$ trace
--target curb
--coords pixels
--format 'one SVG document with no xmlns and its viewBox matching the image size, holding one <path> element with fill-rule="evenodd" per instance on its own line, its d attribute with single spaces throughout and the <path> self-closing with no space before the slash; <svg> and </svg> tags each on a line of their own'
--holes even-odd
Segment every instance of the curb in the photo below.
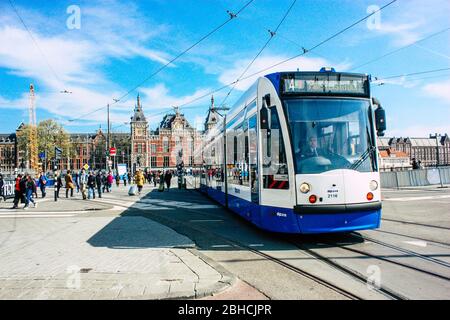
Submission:
<svg viewBox="0 0 450 320">
<path fill-rule="evenodd" d="M 224 291 L 228 289 L 233 286 L 236 282 L 236 276 L 230 272 L 217 262 L 210 258 L 205 255 L 196 249 L 189 249 L 187 250 L 198 257 L 221 275 L 221 279 L 214 284 L 206 288 L 196 289 L 195 299 L 201 298 L 214 295 Z"/>
</svg>

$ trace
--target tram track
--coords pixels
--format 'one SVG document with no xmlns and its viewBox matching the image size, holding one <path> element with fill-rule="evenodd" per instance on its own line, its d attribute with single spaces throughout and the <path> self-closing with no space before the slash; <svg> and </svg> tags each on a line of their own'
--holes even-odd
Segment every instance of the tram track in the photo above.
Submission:
<svg viewBox="0 0 450 320">
<path fill-rule="evenodd" d="M 393 245 L 374 238 L 363 235 L 361 235 L 357 233 L 351 233 L 352 236 L 356 237 L 365 241 L 369 241 L 388 248 L 419 258 L 427 261 L 433 263 L 443 266 L 447 268 L 450 268 L 450 263 L 442 260 L 418 253 L 414 251 L 399 247 L 400 246 Z M 446 279 L 450 280 L 450 277 Z"/>
<path fill-rule="evenodd" d="M 171 218 L 153 211 L 150 213 L 144 208 L 136 208 L 123 206 L 128 209 L 135 209 L 141 211 L 150 218 L 154 218 L 167 225 L 171 226 L 175 224 L 180 226 L 180 230 L 188 228 L 192 231 L 199 232 L 212 238 L 223 241 L 229 245 L 236 248 L 244 249 L 264 259 L 272 262 L 292 271 L 350 299 L 355 299 L 359 300 L 364 299 L 346 289 L 318 276 L 291 264 L 270 254 L 249 246 L 243 243 L 217 233 L 186 221 Z M 337 262 L 326 256 L 297 243 L 291 243 L 303 253 L 350 277 L 354 280 L 367 285 L 369 280 L 365 275 L 349 267 Z M 403 263 L 368 253 L 354 248 L 350 248 L 334 243 L 327 243 L 330 245 L 365 256 L 372 259 L 376 259 L 431 276 L 448 281 L 450 280 L 448 277 Z M 352 236 L 360 238 L 362 240 L 370 241 L 379 245 L 417 258 L 431 263 L 440 265 L 446 268 L 450 268 L 450 263 L 409 250 L 392 245 L 379 240 L 353 233 Z M 371 286 L 371 289 L 390 299 L 399 300 L 406 300 L 409 298 L 385 285 L 378 287 Z M 196 214 L 210 218 L 214 217 L 218 216 L 207 212 L 191 208 L 184 209 Z M 196 190 L 187 190 L 198 195 L 202 195 Z"/>
<path fill-rule="evenodd" d="M 213 238 L 224 242 L 233 247 L 246 250 L 254 254 L 279 265 L 295 273 L 313 281 L 318 284 L 331 290 L 351 300 L 364 300 L 363 298 L 327 280 L 317 276 L 307 271 L 297 267 L 271 255 L 251 247 L 245 244 L 221 235 L 200 226 L 194 226 L 190 223 L 176 219 L 172 219 L 163 214 L 159 214 L 155 212 L 149 213 L 144 209 L 130 207 L 123 205 L 124 208 L 136 210 L 144 212 L 144 216 L 147 215 L 151 218 L 156 218 L 156 221 L 163 223 L 172 227 L 177 224 L 180 227 L 178 232 L 182 233 L 182 230 L 189 229 L 196 232 L 200 232 Z M 205 215 L 205 213 L 195 209 L 184 209 L 198 214 Z"/>
<path fill-rule="evenodd" d="M 403 224 L 413 225 L 430 228 L 434 228 L 444 230 L 450 230 L 450 228 L 446 227 L 439 226 L 426 224 L 416 222 L 399 220 L 386 218 L 381 218 L 382 221 L 386 221 Z"/>
<path fill-rule="evenodd" d="M 342 264 L 336 262 L 331 259 L 330 258 L 304 246 L 304 245 L 294 241 L 290 241 L 292 244 L 302 251 L 307 253 L 311 256 L 332 267 L 340 271 L 361 282 L 368 284 L 368 278 L 357 271 L 350 268 Z M 407 297 L 394 291 L 394 290 L 384 285 L 377 286 L 379 287 L 372 286 L 372 290 L 377 291 L 381 293 L 391 299 L 396 300 L 409 300 Z"/>
<path fill-rule="evenodd" d="M 421 237 L 394 232 L 390 231 L 375 229 L 374 228 L 373 232 L 389 234 L 414 240 L 419 240 L 424 241 L 432 245 L 442 248 L 450 249 L 450 243 L 442 242 Z"/>
</svg>

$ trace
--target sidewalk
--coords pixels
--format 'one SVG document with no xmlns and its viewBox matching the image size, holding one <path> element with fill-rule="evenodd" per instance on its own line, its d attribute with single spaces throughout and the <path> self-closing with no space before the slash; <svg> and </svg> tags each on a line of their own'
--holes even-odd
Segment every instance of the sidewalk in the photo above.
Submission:
<svg viewBox="0 0 450 320">
<path fill-rule="evenodd" d="M 42 218 L 2 217 L 4 211 L 8 211 L 2 202 L 0 212 L 0 299 L 165 299 L 206 297 L 230 287 L 235 280 L 230 274 L 197 252 L 194 244 L 191 240 L 169 228 L 142 216 L 141 211 L 146 204 L 137 196 L 131 197 L 127 195 L 128 188 L 122 186 L 94 201 L 84 201 L 80 199 L 61 199 L 57 203 L 46 200 L 39 204 L 37 209 L 18 210 L 20 214 L 33 215 L 33 210 L 37 210 L 50 213 L 68 210 L 80 213 L 64 218 Z M 142 197 L 153 189 L 146 184 Z M 156 202 L 161 193 L 153 192 L 152 197 Z M 86 212 L 86 209 L 99 208 Z"/>
<path fill-rule="evenodd" d="M 0 202 L 0 214 L 7 214 L 40 213 L 55 213 L 60 212 L 69 213 L 78 213 L 88 211 L 105 210 L 110 209 L 114 206 L 104 203 L 96 202 L 89 200 L 83 200 L 81 194 L 74 193 L 74 197 L 65 198 L 65 195 L 62 188 L 60 197 L 55 203 L 54 199 L 53 190 L 48 188 L 47 196 L 44 198 L 36 198 L 37 206 L 35 209 L 31 203 L 27 211 L 23 210 L 24 204 L 19 202 L 19 209 L 12 209 L 13 205 L 13 199 L 9 199 L 5 202 Z"/>
</svg>

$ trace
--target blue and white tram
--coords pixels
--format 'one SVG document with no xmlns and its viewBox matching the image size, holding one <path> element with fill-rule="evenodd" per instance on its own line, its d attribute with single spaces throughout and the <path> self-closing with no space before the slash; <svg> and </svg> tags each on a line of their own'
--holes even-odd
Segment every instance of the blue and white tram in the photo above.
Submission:
<svg viewBox="0 0 450 320">
<path fill-rule="evenodd" d="M 238 101 L 222 122 L 209 132 L 201 151 L 204 165 L 201 177 L 200 189 L 214 199 L 259 227 L 270 231 L 288 233 L 327 233 L 379 228 L 381 213 L 380 177 L 378 167 L 377 134 L 382 136 L 385 129 L 385 114 L 378 101 L 371 97 L 369 76 L 361 74 L 340 73 L 324 68 L 319 72 L 282 72 L 267 75 L 258 79 Z"/>
</svg>

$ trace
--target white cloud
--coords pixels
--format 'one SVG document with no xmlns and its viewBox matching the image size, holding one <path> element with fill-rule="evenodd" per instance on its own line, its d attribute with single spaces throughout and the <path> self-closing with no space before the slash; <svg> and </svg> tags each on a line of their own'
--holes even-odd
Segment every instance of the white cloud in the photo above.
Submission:
<svg viewBox="0 0 450 320">
<path fill-rule="evenodd" d="M 450 80 L 447 80 L 447 81 L 436 83 L 429 84 L 424 87 L 423 91 L 431 97 L 443 99 L 446 103 L 450 103 Z"/>
<path fill-rule="evenodd" d="M 323 58 L 300 57 L 264 71 L 254 77 L 238 82 L 235 89 L 244 91 L 254 83 L 257 76 L 261 76 L 275 72 L 284 71 L 294 71 L 298 69 L 301 71 L 316 71 L 325 66 L 333 66 L 338 71 L 344 71 L 348 69 L 350 65 L 347 63 L 340 63 L 334 64 Z M 218 80 L 223 84 L 228 84 L 236 81 L 251 61 L 250 59 L 242 59 L 236 61 L 232 67 L 221 74 Z M 261 57 L 256 60 L 247 72 L 244 78 L 247 76 L 288 59 L 287 56 L 266 55 Z"/>
<path fill-rule="evenodd" d="M 169 108 L 173 106 L 179 106 L 183 104 L 187 103 L 204 95 L 211 91 L 210 87 L 196 90 L 193 94 L 177 97 L 172 95 L 167 87 L 163 84 L 158 84 L 152 87 L 141 89 L 140 90 L 144 95 L 144 102 L 149 108 L 154 109 L 165 109 Z M 204 99 L 209 99 L 209 97 L 205 97 Z"/>
<path fill-rule="evenodd" d="M 163 25 L 151 24 L 149 19 L 143 19 L 137 7 L 129 4 L 125 5 L 115 1 L 102 1 L 94 6 L 82 6 L 82 30 L 72 31 L 67 30 L 64 24 L 51 32 L 47 29 L 49 25 L 55 26 L 52 19 L 23 7 L 18 7 L 20 13 L 29 26 L 36 44 L 25 29 L 18 23 L 17 19 L 12 19 L 6 14 L 13 13 L 6 10 L 0 13 L 0 20 L 5 22 L 0 28 L 0 67 L 10 74 L 28 78 L 36 85 L 36 110 L 45 109 L 62 121 L 78 117 L 106 105 L 112 98 L 121 96 L 125 90 L 119 87 L 101 71 L 111 58 L 126 59 L 141 57 L 163 64 L 167 62 L 170 56 L 149 46 L 148 42 L 167 28 Z M 111 118 L 114 123 L 128 121 L 134 104 L 134 95 L 130 95 L 129 100 L 114 104 L 111 109 Z M 26 109 L 28 105 L 28 97 L 26 93 L 21 97 L 12 99 L 0 98 L 0 109 Z M 85 118 L 83 122 L 74 122 L 70 125 L 91 125 L 93 121 L 106 121 L 105 111 L 99 111 Z M 61 94 L 60 91 L 66 89 L 74 93 L 68 95 Z"/>
</svg>

